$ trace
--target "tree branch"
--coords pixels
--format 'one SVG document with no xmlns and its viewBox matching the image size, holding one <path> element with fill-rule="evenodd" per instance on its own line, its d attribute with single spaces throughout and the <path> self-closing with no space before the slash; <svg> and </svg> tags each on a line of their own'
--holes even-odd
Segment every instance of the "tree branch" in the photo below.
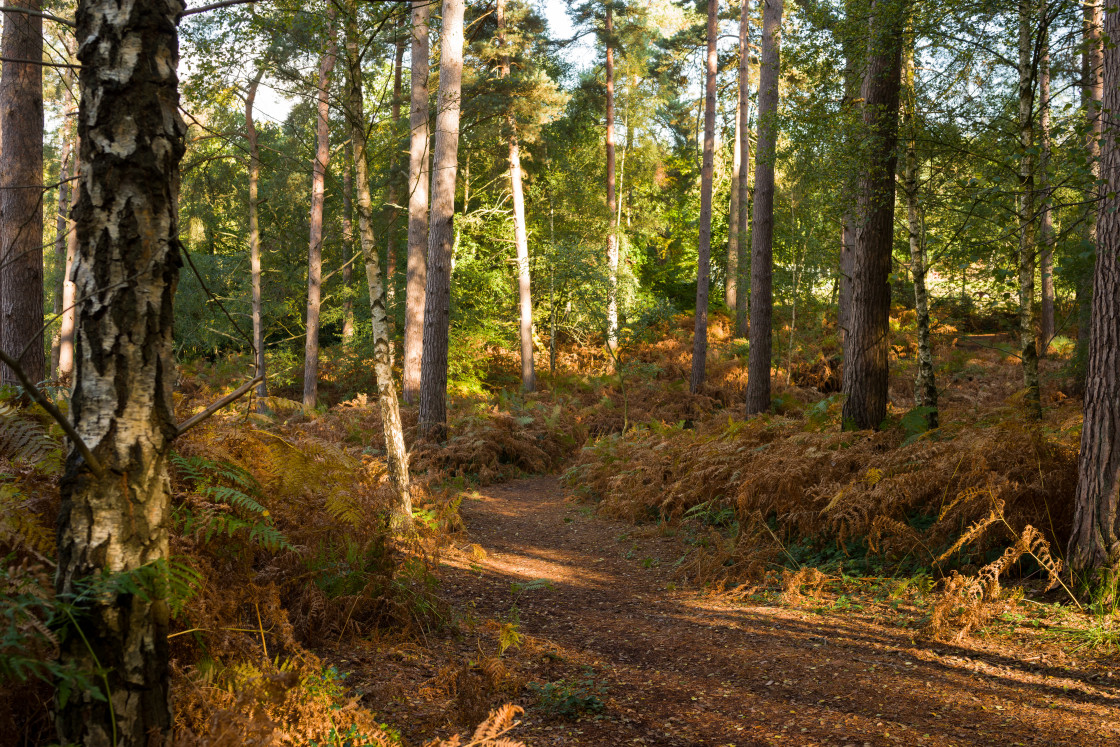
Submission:
<svg viewBox="0 0 1120 747">
<path fill-rule="evenodd" d="M 26 391 L 59 425 L 81 455 L 96 476 L 102 477 L 104 473 L 103 467 L 73 426 L 70 422 L 46 396 L 30 380 L 17 361 L 0 350 L 0 361 L 6 365 L 14 372 Z"/>
<path fill-rule="evenodd" d="M 230 394 L 220 399 L 201 412 L 191 417 L 176 427 L 176 437 L 180 436 L 246 394 L 265 377 L 258 375 L 248 382 Z"/>
<path fill-rule="evenodd" d="M 0 6 L 0 11 L 7 13 L 18 13 L 26 15 L 35 16 L 62 24 L 72 28 L 76 28 L 76 23 L 72 20 L 56 16 L 43 12 L 20 7 Z"/>
</svg>

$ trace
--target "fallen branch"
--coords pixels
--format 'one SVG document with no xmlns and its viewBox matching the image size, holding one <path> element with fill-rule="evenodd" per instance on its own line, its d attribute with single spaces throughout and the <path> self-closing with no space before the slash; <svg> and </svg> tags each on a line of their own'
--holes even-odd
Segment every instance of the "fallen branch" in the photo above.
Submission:
<svg viewBox="0 0 1120 747">
<path fill-rule="evenodd" d="M 185 432 L 199 424 L 219 411 L 242 397 L 265 377 L 258 375 L 228 395 L 220 399 L 201 412 L 191 417 L 176 427 L 176 437 L 182 436 Z"/>
</svg>

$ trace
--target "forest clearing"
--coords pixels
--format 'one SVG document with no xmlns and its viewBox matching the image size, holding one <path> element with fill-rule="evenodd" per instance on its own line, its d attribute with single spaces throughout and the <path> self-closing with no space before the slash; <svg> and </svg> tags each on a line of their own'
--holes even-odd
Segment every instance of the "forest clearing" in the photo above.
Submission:
<svg viewBox="0 0 1120 747">
<path fill-rule="evenodd" d="M 668 745 L 1100 745 L 1120 740 L 1120 135 L 1120 0 L 730 0 L 377 0 L 231 0 L 187 6 L 182 0 L 5 0 L 0 58 L 0 744 L 98 747 Z"/>
</svg>

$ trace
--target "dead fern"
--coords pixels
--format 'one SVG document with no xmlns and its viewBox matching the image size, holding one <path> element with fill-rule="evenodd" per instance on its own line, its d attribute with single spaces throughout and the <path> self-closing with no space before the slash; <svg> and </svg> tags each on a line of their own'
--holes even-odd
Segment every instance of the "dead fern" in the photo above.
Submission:
<svg viewBox="0 0 1120 747">
<path fill-rule="evenodd" d="M 464 742 L 460 735 L 455 735 L 448 739 L 429 742 L 425 747 L 527 747 L 524 743 L 517 740 L 502 738 L 509 732 L 521 723 L 515 718 L 524 712 L 521 707 L 510 704 L 506 704 L 490 712 L 488 718 L 479 725 L 469 740 Z"/>
</svg>

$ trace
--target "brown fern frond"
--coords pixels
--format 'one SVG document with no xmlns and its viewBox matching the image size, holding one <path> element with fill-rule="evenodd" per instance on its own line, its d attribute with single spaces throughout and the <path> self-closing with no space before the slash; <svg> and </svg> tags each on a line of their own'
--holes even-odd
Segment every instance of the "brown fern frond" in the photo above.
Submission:
<svg viewBox="0 0 1120 747">
<path fill-rule="evenodd" d="M 995 500 L 988 514 L 975 522 L 944 552 L 935 560 L 935 564 L 940 564 L 953 555 L 956 551 L 982 534 L 988 527 L 1002 519 L 1005 504 L 1003 500 Z"/>
</svg>

